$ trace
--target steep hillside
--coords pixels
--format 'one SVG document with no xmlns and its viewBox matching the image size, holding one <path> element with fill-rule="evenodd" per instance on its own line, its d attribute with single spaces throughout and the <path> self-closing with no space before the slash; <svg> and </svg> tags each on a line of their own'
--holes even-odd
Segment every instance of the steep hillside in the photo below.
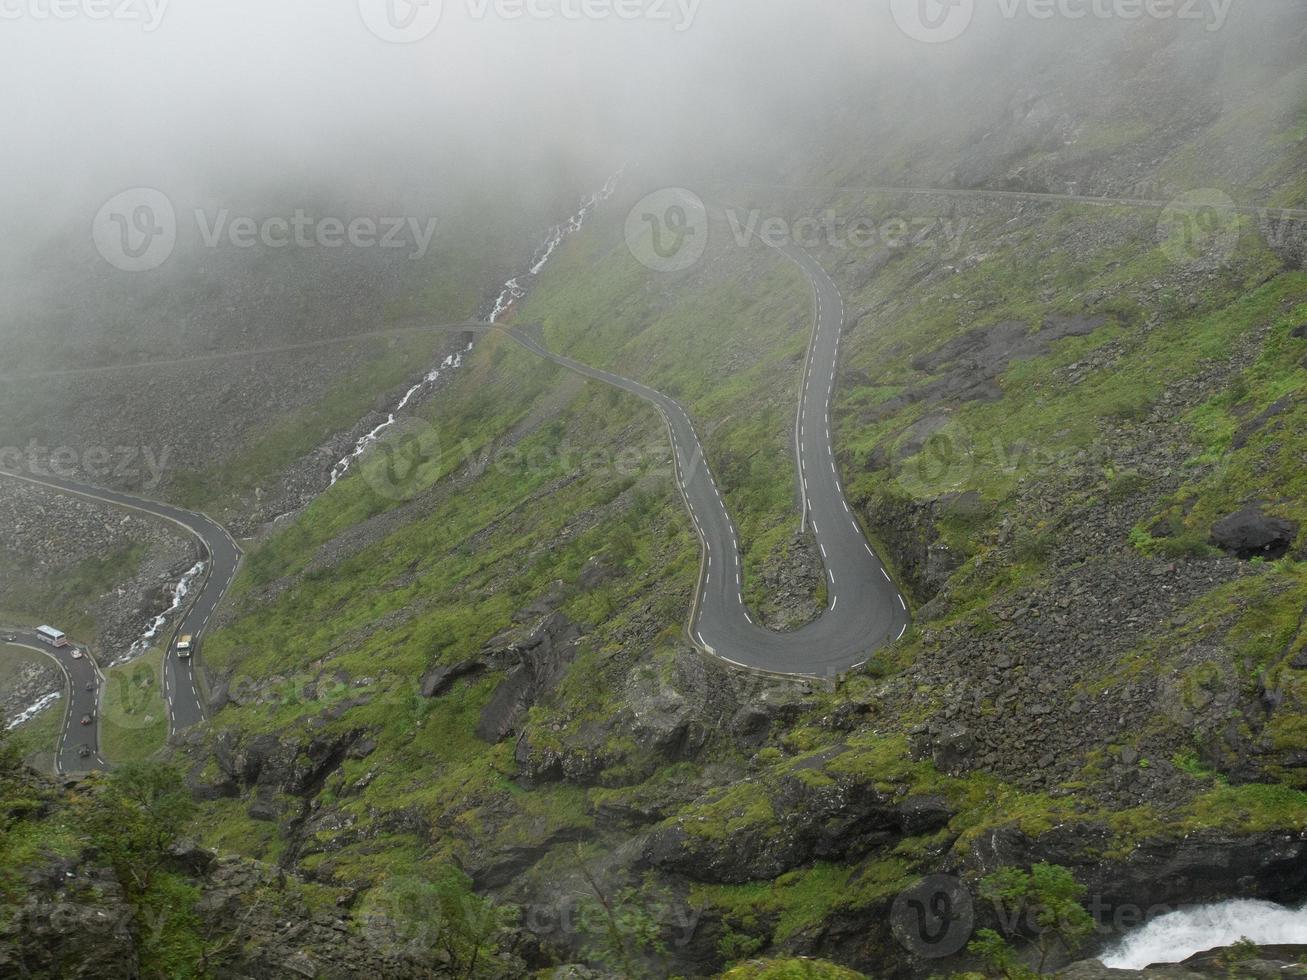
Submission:
<svg viewBox="0 0 1307 980">
<path fill-rule="evenodd" d="M 897 898 L 929 875 L 955 875 L 975 901 L 974 926 L 1000 929 L 1002 905 L 979 900 L 1004 868 L 1065 867 L 1104 919 L 1080 953 L 1095 953 L 1125 925 L 1114 912 L 1246 896 L 1296 902 L 1307 897 L 1307 401 L 1307 235 L 1279 208 L 1307 209 L 1307 19 L 1277 4 L 1216 34 L 1147 25 L 1098 36 L 1066 59 L 1046 37 L 972 88 L 965 59 L 912 69 L 939 79 L 892 110 L 852 97 L 809 125 L 822 137 L 799 164 L 765 174 L 657 174 L 633 166 L 619 193 L 562 247 L 510 321 L 553 349 L 673 394 L 694 418 L 742 542 L 746 599 L 764 623 L 789 629 L 825 607 L 821 563 L 798 526 L 791 438 L 813 298 L 801 275 L 775 251 L 738 231 L 756 215 L 778 216 L 839 282 L 848 306 L 831 426 L 856 514 L 912 601 L 916 627 L 851 675 L 819 681 L 754 676 L 703 655 L 683 633 L 701 556 L 674 480 L 664 424 L 646 403 L 537 359 L 502 333 L 481 335 L 448 385 L 404 419 L 393 441 L 252 548 L 203 656 L 213 720 L 175 748 L 199 805 L 191 829 L 207 847 L 285 871 L 307 895 L 327 895 L 352 922 L 400 922 L 385 951 L 401 950 L 442 894 L 497 910 L 489 956 L 464 974 L 504 975 L 574 963 L 574 976 L 834 976 L 919 977 L 982 965 L 960 947 L 946 959 L 910 939 Z M 661 183 L 686 184 L 709 204 L 704 257 L 676 273 L 654 271 L 627 246 L 627 213 Z M 305 944 L 306 970 L 329 975 L 335 961 Z M 819 957 L 841 966 L 757 963 L 757 957 Z"/>
</svg>

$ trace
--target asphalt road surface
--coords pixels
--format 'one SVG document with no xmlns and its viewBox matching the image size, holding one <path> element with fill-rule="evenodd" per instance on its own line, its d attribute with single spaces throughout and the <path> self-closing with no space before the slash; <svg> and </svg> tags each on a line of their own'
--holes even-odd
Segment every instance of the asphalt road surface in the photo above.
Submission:
<svg viewBox="0 0 1307 980">
<path fill-rule="evenodd" d="M 55 757 L 56 772 L 62 774 L 88 771 L 95 768 L 107 768 L 99 752 L 98 737 L 98 720 L 103 679 L 94 661 L 85 648 L 74 645 L 56 648 L 42 642 L 32 629 L 0 628 L 0 641 L 15 636 L 9 645 L 25 648 L 50 657 L 59 665 L 65 677 L 66 695 L 61 702 L 64 706 L 64 715 Z M 82 719 L 89 719 L 89 723 L 82 725 Z"/>
<path fill-rule="evenodd" d="M 672 442 L 677 481 L 701 541 L 703 555 L 699 582 L 687 627 L 691 638 L 702 650 L 737 666 L 783 674 L 831 678 L 865 663 L 877 648 L 903 636 L 911 622 L 907 603 L 867 541 L 843 493 L 831 440 L 830 413 L 845 306 L 838 288 L 815 259 L 797 246 L 777 248 L 805 272 L 814 289 L 815 322 L 804 370 L 795 427 L 796 484 L 804 528 L 812 528 L 827 575 L 828 606 L 821 618 L 796 631 L 782 634 L 769 631 L 753 621 L 744 602 L 739 539 L 689 416 L 675 400 L 645 385 L 553 353 L 523 329 L 507 330 L 525 348 L 577 373 L 635 394 L 654 404 L 666 422 Z"/>
<path fill-rule="evenodd" d="M 173 640 L 177 635 L 189 633 L 195 635 L 197 647 L 212 614 L 230 585 L 241 558 L 241 550 L 227 530 L 206 516 L 156 501 L 48 475 L 21 474 L 0 470 L 0 476 L 20 480 L 117 506 L 132 509 L 174 523 L 197 538 L 206 554 L 204 572 L 195 585 L 194 597 L 185 608 L 180 623 L 169 623 L 168 647 L 164 660 L 164 698 L 169 720 L 170 735 L 203 721 L 205 712 L 195 679 L 193 661 L 177 657 Z M 66 757 L 66 747 L 61 744 L 60 757 Z"/>
</svg>

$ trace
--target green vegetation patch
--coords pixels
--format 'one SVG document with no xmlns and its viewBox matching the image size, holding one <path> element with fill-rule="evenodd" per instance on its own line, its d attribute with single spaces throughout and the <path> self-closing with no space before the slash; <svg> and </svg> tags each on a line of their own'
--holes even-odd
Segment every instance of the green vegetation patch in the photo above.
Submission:
<svg viewBox="0 0 1307 980">
<path fill-rule="evenodd" d="M 144 761 L 160 750 L 166 742 L 168 734 L 167 710 L 162 695 L 165 648 L 155 646 L 138 659 L 106 670 L 100 722 L 101 752 L 111 764 Z"/>
</svg>

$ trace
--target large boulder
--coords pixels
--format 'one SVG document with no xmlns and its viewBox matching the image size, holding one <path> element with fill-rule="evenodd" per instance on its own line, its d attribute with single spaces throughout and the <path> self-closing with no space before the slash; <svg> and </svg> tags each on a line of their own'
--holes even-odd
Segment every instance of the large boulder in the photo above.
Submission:
<svg viewBox="0 0 1307 980">
<path fill-rule="evenodd" d="M 1211 528 L 1211 540 L 1217 547 L 1242 559 L 1249 560 L 1257 557 L 1273 560 L 1280 558 L 1287 554 L 1297 534 L 1298 524 L 1287 519 L 1267 515 L 1257 505 L 1251 505 L 1217 522 Z"/>
</svg>

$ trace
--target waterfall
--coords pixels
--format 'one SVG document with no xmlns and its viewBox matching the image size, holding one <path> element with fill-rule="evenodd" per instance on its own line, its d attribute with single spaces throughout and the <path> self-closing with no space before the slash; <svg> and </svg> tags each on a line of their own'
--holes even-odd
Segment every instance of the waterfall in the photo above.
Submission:
<svg viewBox="0 0 1307 980">
<path fill-rule="evenodd" d="M 1117 944 L 1099 957 L 1107 967 L 1119 969 L 1139 969 L 1154 963 L 1178 963 L 1197 953 L 1233 944 L 1246 937 L 1259 945 L 1287 944 L 1307 946 L 1307 908 L 1291 909 L 1271 902 L 1254 900 L 1232 900 L 1216 904 L 1179 910 L 1158 917 L 1128 934 Z"/>
<path fill-rule="evenodd" d="M 198 562 L 184 574 L 173 590 L 173 600 L 170 606 L 153 620 L 141 638 L 134 643 L 125 657 L 115 663 L 127 662 L 147 651 L 167 623 L 169 616 L 180 608 L 189 594 L 194 580 L 204 571 L 205 562 Z"/>
<path fill-rule="evenodd" d="M 35 717 L 62 698 L 62 692 L 56 691 L 42 697 L 32 705 L 17 714 L 9 720 L 5 730 L 12 730 Z"/>
<path fill-rule="evenodd" d="M 533 256 L 529 270 L 525 275 L 513 277 L 503 285 L 492 306 L 487 319 L 493 323 L 509 312 L 515 303 L 526 295 L 527 287 L 521 282 L 524 278 L 535 277 L 542 271 L 557 248 L 566 237 L 582 228 L 586 219 L 597 205 L 613 195 L 622 172 L 618 170 L 601 189 L 584 200 L 575 214 L 552 229 Z M 416 394 L 427 388 L 439 378 L 442 371 L 456 369 L 462 365 L 463 353 L 447 356 L 439 367 L 428 372 L 421 381 L 411 387 L 384 421 L 359 439 L 350 454 L 339 461 L 332 469 L 330 482 L 333 486 L 347 473 L 354 462 L 367 452 L 385 430 L 393 426 L 397 420 L 397 414 L 407 406 Z M 469 344 L 466 351 L 471 351 L 473 345 Z"/>
</svg>

